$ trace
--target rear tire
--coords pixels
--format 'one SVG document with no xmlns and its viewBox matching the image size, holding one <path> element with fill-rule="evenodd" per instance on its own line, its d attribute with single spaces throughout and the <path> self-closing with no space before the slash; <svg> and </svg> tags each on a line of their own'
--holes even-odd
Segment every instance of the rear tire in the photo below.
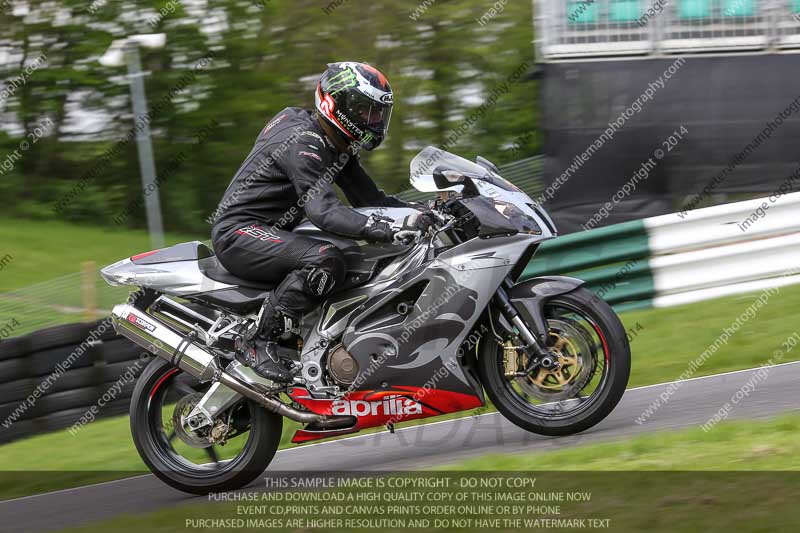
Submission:
<svg viewBox="0 0 800 533">
<path fill-rule="evenodd" d="M 155 410 L 151 408 L 151 399 L 155 398 L 165 384 L 176 376 L 185 375 L 163 359 L 157 358 L 149 363 L 138 380 L 131 399 L 130 416 L 132 436 L 139 455 L 151 471 L 164 482 L 181 491 L 197 495 L 234 490 L 244 487 L 265 471 L 272 460 L 280 443 L 283 417 L 269 412 L 252 402 L 247 403 L 250 416 L 250 430 L 247 442 L 237 456 L 228 463 L 222 463 L 217 471 L 195 467 L 192 463 L 182 464 L 180 459 L 172 457 L 168 449 L 170 445 L 154 427 L 153 421 Z"/>
<path fill-rule="evenodd" d="M 491 339 L 481 342 L 479 349 L 478 368 L 481 379 L 487 394 L 500 413 L 517 426 L 534 433 L 550 436 L 562 436 L 581 432 L 596 425 L 609 415 L 621 399 L 628 383 L 631 362 L 630 347 L 624 327 L 611 307 L 584 287 L 554 298 L 545 303 L 546 317 L 549 309 L 565 308 L 585 317 L 594 328 L 600 342 L 596 342 L 605 352 L 601 383 L 602 387 L 587 400 L 587 405 L 572 416 L 547 416 L 539 412 L 534 404 L 527 406 L 513 389 L 505 375 L 506 371 L 502 347 Z M 552 329 L 552 319 L 548 316 L 548 326 Z"/>
</svg>

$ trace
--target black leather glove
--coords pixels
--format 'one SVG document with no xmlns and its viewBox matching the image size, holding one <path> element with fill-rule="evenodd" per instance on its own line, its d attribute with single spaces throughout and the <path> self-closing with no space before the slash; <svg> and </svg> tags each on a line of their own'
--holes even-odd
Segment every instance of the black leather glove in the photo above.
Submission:
<svg viewBox="0 0 800 533">
<path fill-rule="evenodd" d="M 426 210 L 421 210 L 420 212 L 407 216 L 403 221 L 403 229 L 408 229 L 416 231 L 419 231 L 424 234 L 433 226 L 436 220 L 436 217 L 432 211 Z"/>
<path fill-rule="evenodd" d="M 406 245 L 415 241 L 428 232 L 435 220 L 434 215 L 429 212 L 419 212 L 407 216 L 403 221 L 401 226 L 394 231 L 393 243 Z"/>
<path fill-rule="evenodd" d="M 370 218 L 365 227 L 363 233 L 364 238 L 369 241 L 389 243 L 393 241 L 394 231 L 390 224 L 391 220 L 385 217 L 370 217 Z"/>
<path fill-rule="evenodd" d="M 418 218 L 417 225 L 418 229 L 424 234 L 428 232 L 431 227 L 435 224 L 436 220 L 436 216 L 433 212 L 428 209 L 423 209 L 425 210 L 421 210 L 420 217 Z"/>
</svg>

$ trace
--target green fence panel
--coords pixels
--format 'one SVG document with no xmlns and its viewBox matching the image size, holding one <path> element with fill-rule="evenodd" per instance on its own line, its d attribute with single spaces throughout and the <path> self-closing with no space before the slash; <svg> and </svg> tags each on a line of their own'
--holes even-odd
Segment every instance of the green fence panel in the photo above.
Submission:
<svg viewBox="0 0 800 533">
<path fill-rule="evenodd" d="M 649 304 L 656 292 L 649 260 L 650 254 L 648 234 L 642 221 L 634 221 L 583 232 L 575 233 L 543 243 L 531 262 L 522 274 L 521 279 L 551 275 L 568 275 L 585 281 L 587 288 L 613 305 L 636 302 Z"/>
<path fill-rule="evenodd" d="M 570 0 L 567 5 L 567 18 L 568 22 L 576 24 L 587 24 L 596 23 L 598 19 L 598 0 L 584 0 L 578 1 Z"/>
<path fill-rule="evenodd" d="M 643 12 L 639 0 L 612 0 L 611 2 L 609 14 L 610 20 L 617 22 L 635 22 L 642 16 Z"/>
<path fill-rule="evenodd" d="M 755 0 L 725 0 L 723 11 L 723 15 L 730 17 L 750 17 L 755 15 Z"/>
<path fill-rule="evenodd" d="M 642 221 L 632 221 L 587 231 L 574 233 L 543 243 L 530 265 L 524 270 L 523 277 L 530 277 L 584 270 L 630 260 L 649 257 L 648 233 Z"/>
<path fill-rule="evenodd" d="M 703 18 L 708 18 L 711 14 L 711 0 L 680 0 L 679 9 L 679 16 L 684 19 Z"/>
</svg>

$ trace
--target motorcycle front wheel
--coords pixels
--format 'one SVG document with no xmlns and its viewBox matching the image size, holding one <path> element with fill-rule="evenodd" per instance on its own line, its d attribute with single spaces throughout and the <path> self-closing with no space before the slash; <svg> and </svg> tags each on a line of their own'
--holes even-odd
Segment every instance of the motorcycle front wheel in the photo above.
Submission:
<svg viewBox="0 0 800 533">
<path fill-rule="evenodd" d="M 621 399 L 629 379 L 631 359 L 630 348 L 625 329 L 613 309 L 604 301 L 585 288 L 580 288 L 572 292 L 556 297 L 545 304 L 544 311 L 548 327 L 547 346 L 558 360 L 558 365 L 548 370 L 540 367 L 529 373 L 524 372 L 528 361 L 526 353 L 518 348 L 516 332 L 503 332 L 497 329 L 500 339 L 484 338 L 479 345 L 478 370 L 487 394 L 500 413 L 517 426 L 534 433 L 551 436 L 562 436 L 581 432 L 597 424 L 609 415 Z"/>
<path fill-rule="evenodd" d="M 283 418 L 243 399 L 221 416 L 213 427 L 199 432 L 189 431 L 182 422 L 210 386 L 210 383 L 201 383 L 163 359 L 157 358 L 150 362 L 138 380 L 132 396 L 130 412 L 131 431 L 137 451 L 150 470 L 165 483 L 179 490 L 193 494 L 204 494 L 234 490 L 244 487 L 264 471 L 273 458 L 280 442 Z"/>
</svg>

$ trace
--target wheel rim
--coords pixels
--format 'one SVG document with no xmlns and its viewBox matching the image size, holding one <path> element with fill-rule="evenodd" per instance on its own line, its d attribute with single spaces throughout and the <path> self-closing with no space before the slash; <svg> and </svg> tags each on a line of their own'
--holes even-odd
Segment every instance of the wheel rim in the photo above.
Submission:
<svg viewBox="0 0 800 533">
<path fill-rule="evenodd" d="M 515 373 L 522 370 L 527 362 L 526 356 L 507 342 L 499 365 L 504 385 L 515 404 L 524 411 L 543 419 L 560 420 L 576 416 L 595 405 L 608 384 L 609 364 L 608 344 L 602 331 L 593 318 L 578 308 L 565 302 L 545 306 L 545 313 L 549 330 L 548 347 L 556 354 L 561 367 L 551 370 L 539 368 L 526 377 L 515 377 Z"/>
<path fill-rule="evenodd" d="M 202 384 L 184 372 L 174 368 L 166 371 L 154 384 L 149 393 L 147 405 L 147 437 L 153 451 L 169 470 L 194 478 L 211 478 L 238 469 L 255 443 L 251 429 L 252 417 L 248 402 L 241 402 L 227 411 L 226 422 L 230 422 L 228 430 L 217 427 L 216 437 L 224 433 L 231 436 L 223 443 L 220 439 L 201 448 L 202 436 L 189 430 L 176 427 L 177 421 L 194 405 L 181 400 L 191 397 L 195 403 L 210 386 L 210 382 Z M 186 441 L 187 436 L 195 439 Z"/>
</svg>

